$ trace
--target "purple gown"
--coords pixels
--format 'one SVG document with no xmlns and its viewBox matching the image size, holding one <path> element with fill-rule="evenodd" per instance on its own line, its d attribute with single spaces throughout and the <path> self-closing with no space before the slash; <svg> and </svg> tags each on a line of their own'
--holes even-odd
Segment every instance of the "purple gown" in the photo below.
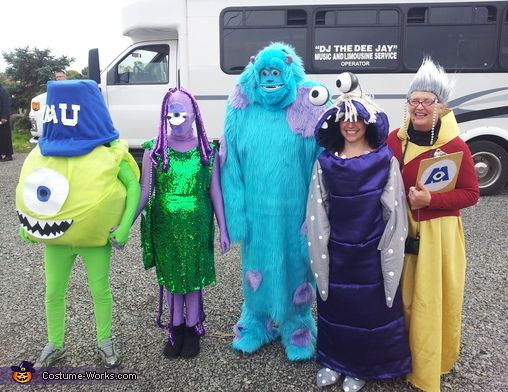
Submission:
<svg viewBox="0 0 508 392">
<path fill-rule="evenodd" d="M 378 245 L 385 229 L 382 206 L 380 199 L 389 176 L 391 153 L 385 144 L 376 150 L 363 156 L 343 160 L 326 150 L 318 158 L 322 171 L 322 176 L 329 194 L 329 210 L 330 236 L 328 244 L 329 258 L 329 296 L 325 302 L 318 296 L 317 300 L 318 320 L 317 361 L 324 366 L 346 375 L 364 379 L 383 379 L 401 376 L 410 372 L 411 362 L 406 329 L 402 310 L 401 291 L 397 290 L 391 309 L 386 305 L 382 270 Z"/>
</svg>

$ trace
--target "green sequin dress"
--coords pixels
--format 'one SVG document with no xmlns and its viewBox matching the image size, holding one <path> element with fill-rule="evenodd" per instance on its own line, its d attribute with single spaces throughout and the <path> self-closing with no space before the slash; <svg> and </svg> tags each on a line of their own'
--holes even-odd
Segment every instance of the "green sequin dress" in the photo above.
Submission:
<svg viewBox="0 0 508 392">
<path fill-rule="evenodd" d="M 156 177 L 154 181 L 154 194 L 150 199 L 151 207 L 151 237 L 158 282 L 166 287 L 170 292 L 182 294 L 201 289 L 206 286 L 215 283 L 215 274 L 213 246 L 214 236 L 213 208 L 210 195 L 210 186 L 215 154 L 211 155 L 209 167 L 201 164 L 199 149 L 197 147 L 186 152 L 180 152 L 168 147 L 169 167 L 168 172 L 163 172 L 160 164 L 156 170 Z M 147 141 L 143 146 L 151 150 L 156 140 Z M 150 237 L 142 233 L 141 237 L 145 240 Z"/>
</svg>

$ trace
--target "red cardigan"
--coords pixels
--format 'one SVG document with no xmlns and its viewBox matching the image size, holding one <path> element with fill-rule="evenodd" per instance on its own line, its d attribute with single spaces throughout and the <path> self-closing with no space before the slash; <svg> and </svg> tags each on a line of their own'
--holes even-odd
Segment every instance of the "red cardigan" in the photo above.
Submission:
<svg viewBox="0 0 508 392">
<path fill-rule="evenodd" d="M 455 188 L 454 190 L 444 193 L 432 194 L 430 205 L 426 208 L 420 209 L 419 220 L 423 221 L 444 216 L 460 216 L 460 209 L 468 207 L 476 204 L 479 198 L 479 191 L 477 179 L 471 154 L 469 148 L 461 138 L 457 137 L 439 148 L 446 153 L 462 151 L 464 152 Z M 421 159 L 429 158 L 429 153 L 425 152 L 404 165 L 402 170 L 402 174 L 406 196 L 406 198 L 410 187 L 416 185 L 416 178 Z M 397 136 L 398 129 L 391 132 L 388 136 L 387 143 L 397 160 L 401 162 L 403 152 L 402 150 L 403 146 L 401 141 Z M 417 221 L 417 210 L 411 210 L 413 219 Z"/>
</svg>

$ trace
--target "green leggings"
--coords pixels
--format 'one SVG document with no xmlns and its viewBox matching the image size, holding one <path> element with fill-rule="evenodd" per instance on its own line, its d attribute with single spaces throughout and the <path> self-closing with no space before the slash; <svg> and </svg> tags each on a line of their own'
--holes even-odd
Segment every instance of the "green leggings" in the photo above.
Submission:
<svg viewBox="0 0 508 392">
<path fill-rule="evenodd" d="M 93 299 L 97 333 L 97 341 L 98 347 L 103 339 L 111 338 L 112 312 L 112 297 L 109 280 L 111 245 L 109 244 L 99 247 L 76 247 L 45 245 L 45 267 L 46 287 L 45 302 L 47 322 L 48 340 L 60 349 L 64 344 L 66 303 L 65 299 L 69 280 L 76 257 L 81 256 L 86 266 L 88 285 Z"/>
</svg>

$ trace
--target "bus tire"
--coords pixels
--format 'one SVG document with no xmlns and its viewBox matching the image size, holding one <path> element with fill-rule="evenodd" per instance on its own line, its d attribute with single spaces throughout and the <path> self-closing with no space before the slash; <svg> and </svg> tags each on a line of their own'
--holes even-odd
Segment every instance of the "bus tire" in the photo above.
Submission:
<svg viewBox="0 0 508 392">
<path fill-rule="evenodd" d="M 480 189 L 480 194 L 483 196 L 495 194 L 505 186 L 508 180 L 508 152 L 498 144 L 491 141 L 481 140 L 470 142 L 469 147 L 472 154 Z"/>
</svg>

